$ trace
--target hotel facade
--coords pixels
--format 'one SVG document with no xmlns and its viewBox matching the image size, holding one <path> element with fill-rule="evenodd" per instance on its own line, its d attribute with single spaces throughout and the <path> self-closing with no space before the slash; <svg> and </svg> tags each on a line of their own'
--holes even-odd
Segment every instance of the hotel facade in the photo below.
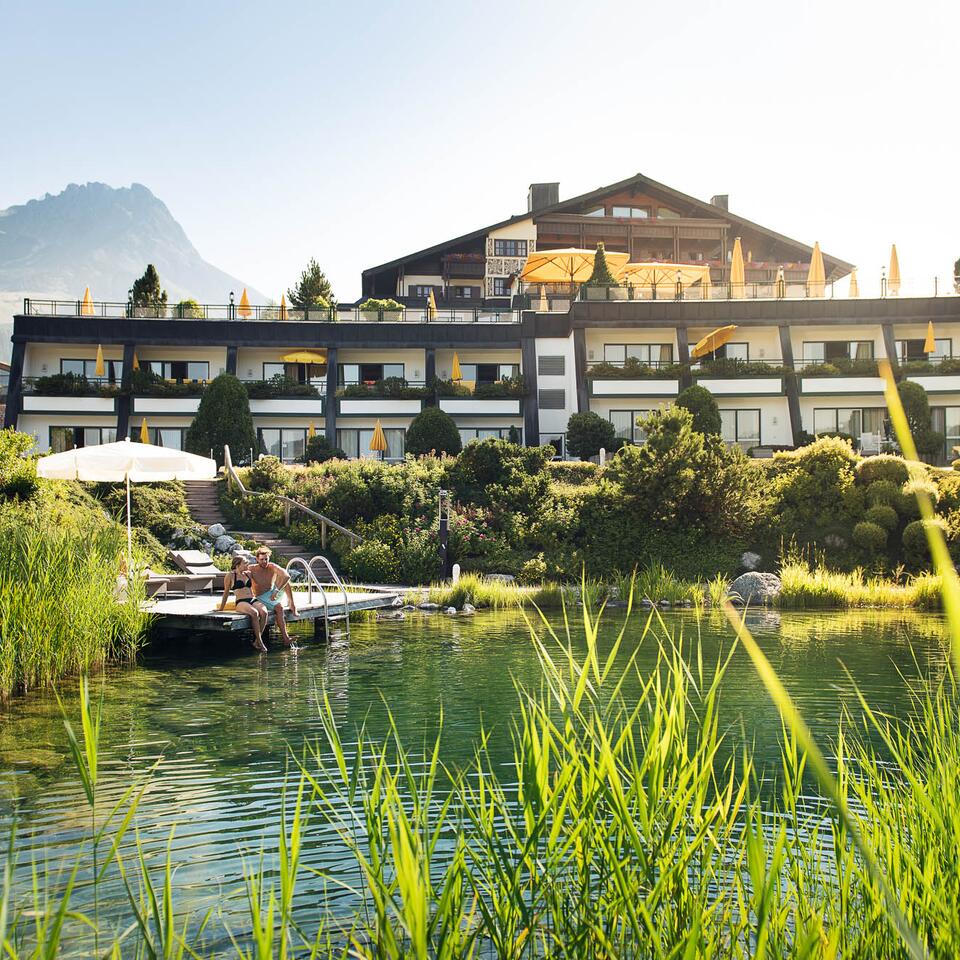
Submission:
<svg viewBox="0 0 960 960">
<path fill-rule="evenodd" d="M 222 305 L 153 309 L 118 303 L 27 300 L 15 319 L 4 424 L 34 435 L 41 452 L 106 442 L 146 430 L 152 443 L 180 447 L 209 380 L 226 371 L 246 383 L 260 450 L 291 461 L 301 456 L 309 433 L 321 433 L 351 456 L 367 456 L 376 421 L 385 429 L 388 459 L 403 458 L 406 427 L 425 405 L 437 404 L 454 418 L 464 441 L 492 436 L 553 445 L 563 457 L 569 416 L 588 409 L 611 421 L 622 438 L 642 443 L 637 417 L 671 401 L 691 382 L 708 388 L 720 406 L 724 439 L 756 455 L 801 444 L 818 433 L 844 433 L 867 454 L 887 448 L 889 432 L 877 360 L 889 358 L 898 377 L 919 381 L 929 393 L 934 428 L 946 435 L 942 459 L 960 442 L 960 297 L 932 287 L 926 296 L 905 296 L 891 276 L 872 296 L 849 297 L 852 265 L 824 252 L 823 283 L 808 282 L 813 249 L 731 213 L 722 195 L 707 204 L 640 175 L 560 203 L 557 184 L 533 184 L 524 213 L 362 272 L 362 300 L 328 309 L 238 306 L 230 293 Z M 567 248 L 594 250 L 599 242 L 631 266 L 616 287 L 589 287 L 573 279 L 539 282 L 530 267 L 536 255 Z M 711 331 L 727 325 L 737 328 L 721 348 L 691 363 L 691 347 Z M 743 277 L 733 268 L 742 251 Z"/>
</svg>

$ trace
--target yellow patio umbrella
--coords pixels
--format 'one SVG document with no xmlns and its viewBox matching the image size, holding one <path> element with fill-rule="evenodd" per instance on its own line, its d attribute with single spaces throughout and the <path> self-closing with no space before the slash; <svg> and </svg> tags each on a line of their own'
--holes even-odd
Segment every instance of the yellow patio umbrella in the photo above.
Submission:
<svg viewBox="0 0 960 960">
<path fill-rule="evenodd" d="M 237 312 L 239 316 L 246 319 L 250 317 L 253 313 L 246 288 L 244 288 L 240 299 Z"/>
<path fill-rule="evenodd" d="M 279 320 L 288 320 L 288 311 L 285 296 L 285 294 L 281 296 L 281 300 L 279 308 Z"/>
<path fill-rule="evenodd" d="M 307 434 L 308 439 L 313 439 L 316 435 L 316 429 L 313 421 L 311 421 L 308 427 Z"/>
<path fill-rule="evenodd" d="M 104 377 L 105 373 L 105 364 L 102 345 L 98 345 L 97 350 L 95 366 L 95 375 L 98 379 Z"/>
<path fill-rule="evenodd" d="M 852 268 L 850 275 L 848 298 L 859 298 L 859 291 L 857 273 L 857 268 Z"/>
<path fill-rule="evenodd" d="M 380 459 L 382 459 L 383 454 L 387 449 L 387 444 L 380 420 L 378 418 L 370 443 L 369 450 L 380 453 Z"/>
<path fill-rule="evenodd" d="M 730 296 L 733 298 L 743 298 L 745 294 L 745 271 L 741 241 L 740 237 L 735 237 L 730 269 Z"/>
<path fill-rule="evenodd" d="M 928 323 L 926 338 L 924 343 L 923 352 L 927 354 L 935 353 L 936 349 L 934 327 L 931 319 Z"/>
<path fill-rule="evenodd" d="M 148 429 L 147 420 L 144 418 L 141 423 L 140 436 L 140 442 L 144 444 L 150 444 L 149 433 Z"/>
<path fill-rule="evenodd" d="M 698 341 L 691 352 L 691 359 L 698 359 L 713 352 L 728 342 L 733 334 L 737 330 L 737 325 L 727 325 L 719 328 L 712 331 Z"/>
<path fill-rule="evenodd" d="M 813 298 L 823 298 L 825 290 L 825 272 L 822 254 L 819 247 L 819 243 L 815 242 L 812 252 L 807 281 L 807 296 Z"/>
<path fill-rule="evenodd" d="M 573 248 L 539 251 L 529 254 L 520 276 L 521 281 L 529 283 L 581 283 L 589 280 L 593 272 L 596 250 Z M 605 258 L 612 275 L 618 279 L 629 259 L 628 253 L 604 250 Z"/>
<path fill-rule="evenodd" d="M 900 270 L 896 246 L 894 243 L 891 249 L 889 269 L 887 281 L 887 292 L 891 295 L 896 296 L 899 292 L 901 280 Z"/>
<path fill-rule="evenodd" d="M 786 290 L 785 285 L 785 278 L 783 266 L 779 266 L 777 272 L 775 284 L 775 297 L 779 299 L 784 298 Z"/>
<path fill-rule="evenodd" d="M 438 313 L 436 302 L 433 289 L 431 288 L 428 295 L 427 302 L 427 312 L 429 321 L 433 321 L 437 319 Z"/>
<path fill-rule="evenodd" d="M 545 287 L 542 283 L 540 286 L 539 301 L 537 311 L 541 313 L 549 312 L 549 304 L 546 293 Z"/>
<path fill-rule="evenodd" d="M 92 316 L 95 314 L 95 310 L 89 286 L 87 286 L 82 300 L 80 312 L 82 316 Z"/>
<path fill-rule="evenodd" d="M 327 355 L 325 351 L 301 350 L 282 355 L 283 362 L 290 363 L 323 364 L 327 362 Z"/>
<path fill-rule="evenodd" d="M 456 382 L 462 381 L 462 374 L 458 354 L 455 352 L 453 356 L 451 375 L 451 379 Z"/>
<path fill-rule="evenodd" d="M 711 283 L 709 265 L 684 264 L 659 262 L 632 262 L 625 265 L 619 278 L 623 284 L 645 287 L 656 287 L 658 294 L 662 292 L 673 297 L 678 281 L 685 289 L 699 282 L 704 289 L 709 288 Z"/>
<path fill-rule="evenodd" d="M 132 365 L 132 369 L 136 370 L 140 370 L 140 364 L 136 352 L 134 352 L 133 357 Z"/>
</svg>

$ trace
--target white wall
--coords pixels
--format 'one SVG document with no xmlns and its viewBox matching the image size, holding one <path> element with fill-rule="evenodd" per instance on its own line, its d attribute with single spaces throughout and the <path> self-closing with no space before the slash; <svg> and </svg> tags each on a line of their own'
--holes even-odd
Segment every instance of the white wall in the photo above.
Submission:
<svg viewBox="0 0 960 960">
<path fill-rule="evenodd" d="M 544 434 L 565 433 L 570 415 L 577 411 L 577 394 L 573 336 L 565 338 L 538 338 L 535 342 L 536 357 L 562 355 L 565 359 L 565 372 L 563 376 L 537 376 L 538 389 L 564 389 L 566 393 L 566 405 L 564 410 L 539 410 L 540 433 Z M 537 397 L 531 397 L 530 402 L 537 402 Z"/>
</svg>

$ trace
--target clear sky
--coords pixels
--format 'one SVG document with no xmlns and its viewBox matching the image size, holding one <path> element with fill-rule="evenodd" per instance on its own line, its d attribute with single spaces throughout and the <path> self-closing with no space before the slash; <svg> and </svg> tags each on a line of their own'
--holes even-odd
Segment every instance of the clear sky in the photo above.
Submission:
<svg viewBox="0 0 960 960">
<path fill-rule="evenodd" d="M 904 277 L 932 287 L 935 273 L 946 279 L 960 253 L 960 193 L 958 125 L 960 2 L 951 0 L 737 3 L 557 2 L 407 3 L 340 2 L 54 2 L 0 0 L 0 208 L 62 189 L 68 182 L 144 183 L 166 203 L 204 257 L 276 298 L 314 255 L 328 273 L 341 300 L 358 296 L 361 269 L 523 211 L 529 182 L 559 180 L 562 199 L 639 172 L 701 198 L 729 192 L 731 210 L 859 265 L 863 295 L 871 293 L 895 240 Z"/>
</svg>

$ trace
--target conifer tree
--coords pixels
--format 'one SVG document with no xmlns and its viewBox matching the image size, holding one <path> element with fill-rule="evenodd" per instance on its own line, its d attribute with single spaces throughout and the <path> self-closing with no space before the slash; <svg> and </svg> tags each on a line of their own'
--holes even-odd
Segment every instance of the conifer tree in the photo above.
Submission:
<svg viewBox="0 0 960 960">
<path fill-rule="evenodd" d="M 229 445 L 233 457 L 238 460 L 256 445 L 256 436 L 250 411 L 248 394 L 244 386 L 238 378 L 231 374 L 224 373 L 215 378 L 204 391 L 195 417 L 186 435 L 185 446 L 189 452 L 209 457 L 211 449 L 218 464 L 224 463 L 223 445 Z"/>
<path fill-rule="evenodd" d="M 334 301 L 334 296 L 329 282 L 316 260 L 311 258 L 306 268 L 301 274 L 299 281 L 287 291 L 287 296 L 292 307 L 299 309 L 315 307 L 329 307 Z"/>
<path fill-rule="evenodd" d="M 597 248 L 594 261 L 593 271 L 590 278 L 586 283 L 591 286 L 615 286 L 617 282 L 611 272 L 606 260 L 604 243 L 602 241 L 597 243 Z"/>
<path fill-rule="evenodd" d="M 143 276 L 134 281 L 132 289 L 132 302 L 134 307 L 166 307 L 168 296 L 166 291 L 161 289 L 158 271 L 153 264 L 148 264 Z"/>
</svg>

